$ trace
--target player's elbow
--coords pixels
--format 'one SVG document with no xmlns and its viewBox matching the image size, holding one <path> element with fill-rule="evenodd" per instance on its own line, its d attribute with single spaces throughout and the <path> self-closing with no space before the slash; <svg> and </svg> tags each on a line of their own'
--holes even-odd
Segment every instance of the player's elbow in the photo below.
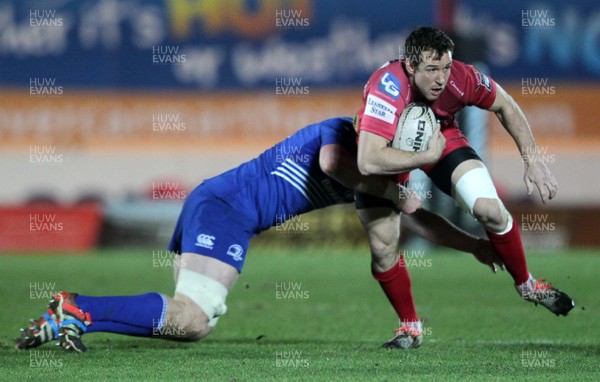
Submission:
<svg viewBox="0 0 600 382">
<path fill-rule="evenodd" d="M 320 161 L 319 160 L 320 167 L 323 172 L 330 177 L 335 177 L 339 170 L 339 166 L 338 162 L 334 157 L 330 156 L 321 156 Z"/>
<path fill-rule="evenodd" d="M 380 174 L 381 170 L 380 166 L 373 162 L 368 160 L 366 160 L 364 156 L 359 155 L 357 162 L 357 164 L 359 171 L 363 176 L 367 176 Z"/>
<path fill-rule="evenodd" d="M 368 176 L 376 174 L 376 168 L 373 166 L 369 164 L 358 164 L 359 172 L 364 176 Z"/>
<path fill-rule="evenodd" d="M 333 144 L 329 144 L 322 147 L 320 151 L 319 158 L 319 165 L 321 169 L 324 173 L 330 177 L 336 178 L 336 176 L 341 170 L 341 156 L 340 149 L 337 145 Z"/>
</svg>

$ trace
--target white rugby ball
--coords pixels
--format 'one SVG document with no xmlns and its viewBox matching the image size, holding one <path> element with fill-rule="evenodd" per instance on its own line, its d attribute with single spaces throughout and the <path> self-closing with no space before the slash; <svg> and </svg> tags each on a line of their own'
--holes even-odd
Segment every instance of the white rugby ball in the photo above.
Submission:
<svg viewBox="0 0 600 382">
<path fill-rule="evenodd" d="M 398 121 L 394 138 L 392 142 L 392 147 L 402 150 L 409 151 L 418 152 L 427 150 L 429 142 L 431 138 L 437 122 L 434 112 L 430 107 L 423 103 L 410 103 L 403 111 Z"/>
</svg>

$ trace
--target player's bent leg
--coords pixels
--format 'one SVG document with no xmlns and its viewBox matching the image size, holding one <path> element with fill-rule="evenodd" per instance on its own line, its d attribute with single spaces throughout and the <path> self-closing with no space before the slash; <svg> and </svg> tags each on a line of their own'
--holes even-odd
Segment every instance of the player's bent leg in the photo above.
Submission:
<svg viewBox="0 0 600 382">
<path fill-rule="evenodd" d="M 400 214 L 388 202 L 362 194 L 357 194 L 356 203 L 357 213 L 362 224 L 368 235 L 372 258 L 371 265 L 373 277 L 377 280 L 395 311 L 400 321 L 400 327 L 393 338 L 385 343 L 382 347 L 402 349 L 417 348 L 421 343 L 421 323 L 419 322 L 412 294 L 410 277 L 403 258 L 399 251 L 400 225 Z"/>
<path fill-rule="evenodd" d="M 168 300 L 165 323 L 161 331 L 165 338 L 187 341 L 197 341 L 209 334 L 217 323 L 219 317 L 226 313 L 227 308 L 225 303 L 227 295 L 233 286 L 239 274 L 237 269 L 223 262 L 209 257 L 191 253 L 183 253 L 176 274 L 176 289 L 174 298 Z"/>
<path fill-rule="evenodd" d="M 490 175 L 482 162 L 473 158 L 462 162 L 454 170 L 451 177 L 452 193 L 458 205 L 484 225 L 486 232 L 491 244 L 503 261 L 516 286 L 529 280 L 529 274 L 519 231 L 516 224 L 498 196 Z"/>
<path fill-rule="evenodd" d="M 557 315 L 566 315 L 575 305 L 573 300 L 566 294 L 546 283 L 542 280 L 535 280 L 528 270 L 524 251 L 518 226 L 499 198 L 490 176 L 483 163 L 477 160 L 467 160 L 457 166 L 452 175 L 453 194 L 458 204 L 466 211 L 472 214 L 479 222 L 483 224 L 490 242 L 504 262 L 506 268 L 513 278 L 517 291 L 524 300 L 533 302 L 544 306 Z"/>
</svg>

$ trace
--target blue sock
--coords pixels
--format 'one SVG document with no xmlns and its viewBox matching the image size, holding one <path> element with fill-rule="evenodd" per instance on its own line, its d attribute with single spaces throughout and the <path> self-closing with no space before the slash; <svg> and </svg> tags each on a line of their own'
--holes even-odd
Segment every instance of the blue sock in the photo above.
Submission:
<svg viewBox="0 0 600 382">
<path fill-rule="evenodd" d="M 141 336 L 152 336 L 154 330 L 161 329 L 166 315 L 167 303 L 165 298 L 161 295 L 157 293 L 148 293 L 136 296 L 116 296 L 94 297 L 79 295 L 74 299 L 79 308 L 85 312 L 89 312 L 93 324 L 87 328 L 87 333 L 100 331 Z M 95 327 L 95 321 L 103 323 Z"/>
<path fill-rule="evenodd" d="M 97 332 L 106 332 L 129 335 L 132 336 L 151 337 L 155 331 L 146 328 L 117 322 L 109 321 L 94 321 L 92 325 L 88 327 L 86 333 Z"/>
</svg>

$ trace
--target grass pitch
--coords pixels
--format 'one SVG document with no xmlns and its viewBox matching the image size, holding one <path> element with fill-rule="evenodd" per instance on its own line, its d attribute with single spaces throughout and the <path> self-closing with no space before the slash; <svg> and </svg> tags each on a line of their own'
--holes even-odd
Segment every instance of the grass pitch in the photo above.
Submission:
<svg viewBox="0 0 600 382">
<path fill-rule="evenodd" d="M 215 332 L 200 343 L 180 343 L 99 333 L 85 336 L 88 353 L 78 354 L 68 353 L 49 344 L 28 352 L 13 349 L 13 340 L 29 318 L 38 317 L 46 306 L 48 294 L 60 289 L 92 295 L 124 295 L 155 291 L 171 294 L 173 289 L 170 262 L 150 250 L 124 251 L 102 251 L 80 256 L 0 256 L 0 285 L 3 307 L 0 317 L 0 380 L 69 380 L 82 379 L 242 381 L 265 380 L 356 380 L 375 381 L 398 380 L 600 380 L 600 301 L 597 271 L 600 258 L 592 252 L 574 251 L 546 255 L 531 253 L 528 257 L 531 270 L 539 277 L 545 277 L 574 298 L 578 304 L 568 317 L 557 317 L 540 307 L 519 300 L 506 271 L 496 275 L 467 255 L 453 252 L 429 251 L 410 269 L 417 308 L 424 322 L 424 342 L 421 348 L 409 351 L 392 351 L 379 348 L 392 334 L 397 324 L 395 315 L 377 284 L 370 276 L 367 250 L 323 250 L 254 249 L 249 254 L 245 270 L 228 300 L 229 311 L 220 321 Z"/>
</svg>

